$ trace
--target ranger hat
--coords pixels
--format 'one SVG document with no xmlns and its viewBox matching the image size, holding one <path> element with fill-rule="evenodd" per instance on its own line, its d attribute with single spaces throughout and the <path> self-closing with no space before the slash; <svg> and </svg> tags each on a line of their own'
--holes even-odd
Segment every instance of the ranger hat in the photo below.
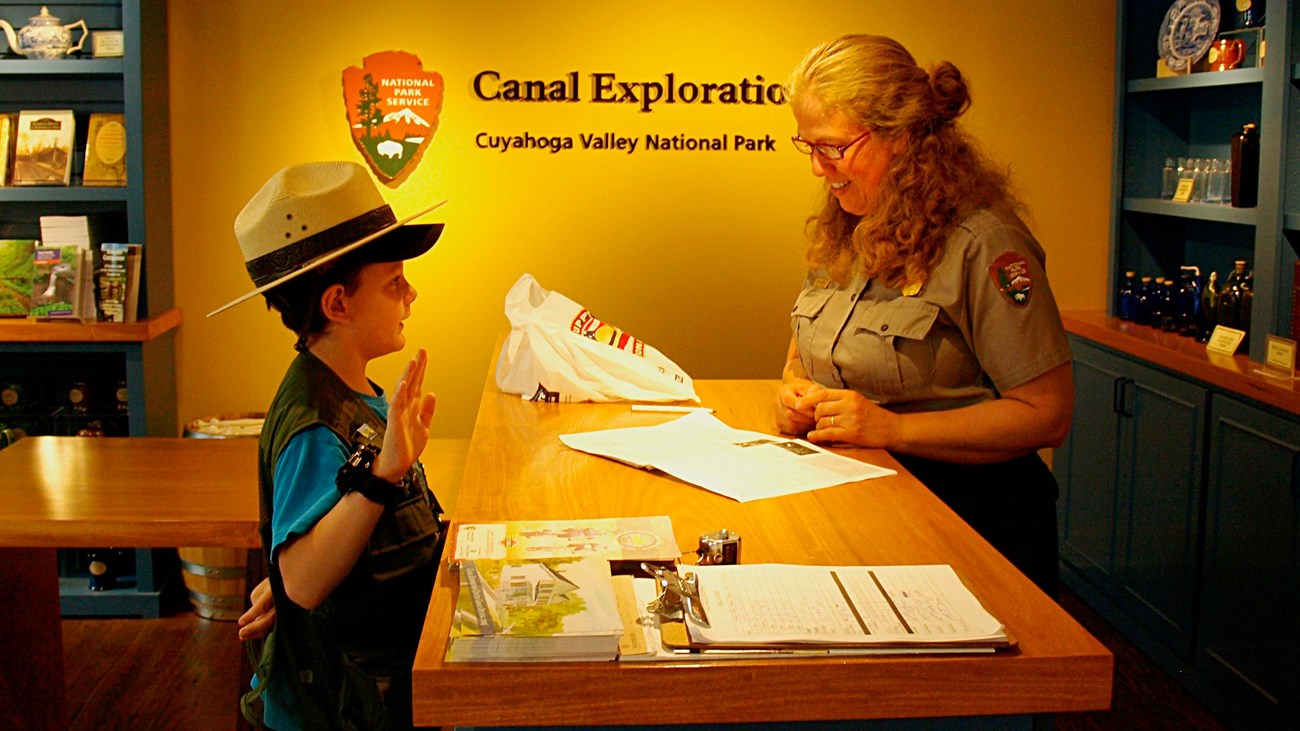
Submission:
<svg viewBox="0 0 1300 731">
<path fill-rule="evenodd" d="M 272 176 L 244 207 L 235 220 L 234 230 L 255 289 L 208 313 L 210 317 L 326 263 L 366 246 L 366 261 L 389 262 L 409 259 L 423 254 L 435 244 L 443 229 L 443 223 L 404 225 L 442 205 L 445 201 L 430 205 L 399 221 L 364 167 L 356 162 L 317 162 L 288 166 Z"/>
</svg>

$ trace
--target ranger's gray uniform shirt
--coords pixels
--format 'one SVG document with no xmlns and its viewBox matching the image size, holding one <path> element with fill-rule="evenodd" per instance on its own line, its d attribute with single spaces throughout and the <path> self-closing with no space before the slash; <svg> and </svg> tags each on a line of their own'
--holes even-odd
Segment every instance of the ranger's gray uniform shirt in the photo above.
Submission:
<svg viewBox="0 0 1300 731">
<path fill-rule="evenodd" d="M 847 285 L 839 286 L 823 273 L 810 273 L 792 311 L 792 325 L 801 362 L 810 379 L 826 387 L 852 389 L 896 412 L 954 409 L 993 398 L 1071 360 L 1069 346 L 1044 269 L 1045 253 L 1021 221 L 1012 214 L 983 209 L 965 219 L 948 235 L 940 261 L 922 287 L 913 294 L 883 286 L 860 275 Z"/>
</svg>

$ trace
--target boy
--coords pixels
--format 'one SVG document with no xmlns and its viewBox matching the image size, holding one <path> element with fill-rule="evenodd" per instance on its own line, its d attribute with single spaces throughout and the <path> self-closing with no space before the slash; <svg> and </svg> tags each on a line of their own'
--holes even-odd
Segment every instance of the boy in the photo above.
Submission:
<svg viewBox="0 0 1300 731">
<path fill-rule="evenodd" d="M 365 375 L 369 361 L 404 348 L 403 324 L 418 293 L 404 277 L 403 261 L 423 254 L 436 242 L 443 225 L 403 225 L 436 205 L 398 222 L 362 165 L 342 162 L 293 165 L 274 175 L 240 212 L 234 228 L 256 289 L 211 314 L 261 293 L 295 335 L 298 355 L 289 367 L 269 409 L 259 443 L 260 534 L 269 569 L 274 622 L 244 714 L 249 715 L 260 693 L 264 708 L 261 718 L 249 718 L 280 731 L 298 728 L 405 728 L 411 726 L 410 672 L 441 549 L 440 506 L 426 484 L 418 458 L 427 442 L 436 397 L 421 392 L 428 357 L 423 349 L 407 364 L 388 404 L 381 389 Z"/>
</svg>

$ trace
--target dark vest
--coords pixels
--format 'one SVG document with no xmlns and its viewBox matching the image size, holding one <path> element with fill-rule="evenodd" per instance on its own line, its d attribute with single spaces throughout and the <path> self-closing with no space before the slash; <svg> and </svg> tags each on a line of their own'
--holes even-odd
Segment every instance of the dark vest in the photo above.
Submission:
<svg viewBox="0 0 1300 731">
<path fill-rule="evenodd" d="M 287 598 L 278 565 L 270 563 L 268 572 L 277 612 L 272 644 L 275 679 L 284 678 L 293 689 L 308 728 L 384 728 L 388 723 L 379 686 L 406 688 L 396 696 L 409 705 L 409 677 L 441 550 L 440 506 L 427 485 L 422 467 L 416 462 L 403 480 L 410 497 L 384 510 L 362 555 L 339 587 L 316 609 L 308 611 Z M 318 357 L 301 352 L 289 366 L 268 412 L 261 435 L 259 449 L 260 538 L 267 558 L 272 551 L 273 470 L 280 453 L 294 435 L 317 424 L 326 426 L 352 450 L 357 429 L 366 423 L 378 435 L 373 442 L 381 443 L 386 423 Z M 409 707 L 394 713 L 409 717 Z"/>
</svg>

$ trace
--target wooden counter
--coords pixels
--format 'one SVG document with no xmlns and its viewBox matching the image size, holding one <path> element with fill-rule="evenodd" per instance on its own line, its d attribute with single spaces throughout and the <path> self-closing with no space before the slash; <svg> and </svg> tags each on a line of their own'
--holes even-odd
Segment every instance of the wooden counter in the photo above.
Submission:
<svg viewBox="0 0 1300 731">
<path fill-rule="evenodd" d="M 1253 399 L 1300 416 L 1300 381 L 1271 378 L 1256 371 L 1263 366 L 1243 354 L 1231 356 L 1208 353 L 1204 344 L 1191 338 L 1106 315 L 1099 311 L 1071 311 L 1061 313 L 1063 322 L 1068 332 L 1230 392 Z"/>
<path fill-rule="evenodd" d="M 990 656 L 931 656 L 654 663 L 448 663 L 443 660 L 458 583 L 443 561 L 413 671 L 414 718 L 416 725 L 538 725 L 709 723 L 1000 715 L 1017 716 L 1109 707 L 1113 656 L 882 450 L 842 449 L 841 453 L 900 470 L 900 475 L 743 504 L 671 478 L 566 448 L 556 437 L 563 432 L 659 424 L 676 415 L 631 412 L 627 404 L 541 404 L 497 392 L 488 379 L 469 450 L 453 521 L 589 518 L 666 514 L 671 517 L 680 550 L 692 552 L 701 533 L 725 527 L 742 535 L 742 561 L 833 565 L 949 563 L 1019 641 L 1017 649 Z M 703 381 L 695 383 L 704 403 L 730 426 L 772 433 L 775 381 Z"/>
</svg>

